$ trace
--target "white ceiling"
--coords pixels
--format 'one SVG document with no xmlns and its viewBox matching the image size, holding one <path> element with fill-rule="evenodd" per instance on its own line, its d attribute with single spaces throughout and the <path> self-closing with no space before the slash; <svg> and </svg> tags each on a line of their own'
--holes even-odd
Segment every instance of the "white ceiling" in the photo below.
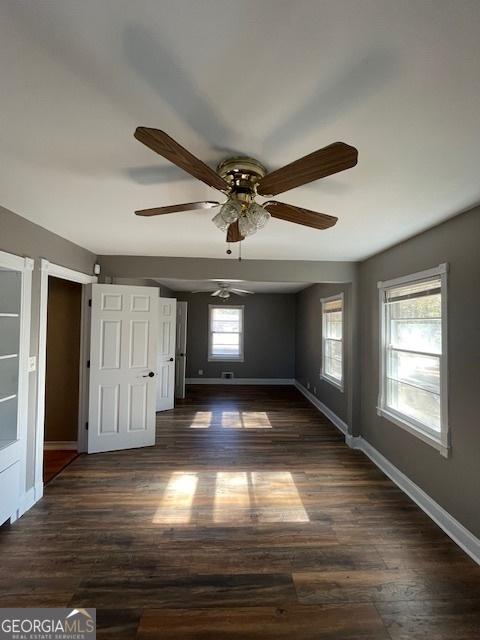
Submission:
<svg viewBox="0 0 480 640">
<path fill-rule="evenodd" d="M 0 77 L 2 97 L 0 111 L 0 204 L 97 253 L 224 257 L 223 235 L 209 222 L 213 212 L 179 213 L 152 219 L 134 217 L 135 209 L 216 197 L 220 195 L 161 159 L 132 137 L 137 124 L 164 129 L 212 166 L 232 152 L 254 155 L 272 170 L 338 139 L 359 148 L 358 167 L 284 194 L 283 201 L 339 216 L 336 228 L 322 232 L 272 219 L 267 228 L 243 242 L 243 258 L 348 260 L 361 259 L 479 202 L 478 151 L 480 140 L 480 1 L 472 0 L 146 0 L 3 0 L 0 9 Z"/>
<path fill-rule="evenodd" d="M 275 282 L 263 282 L 240 280 L 227 280 L 223 279 L 201 280 L 187 280 L 162 278 L 155 281 L 175 291 L 184 291 L 188 292 L 199 291 L 209 292 L 218 289 L 217 282 L 229 283 L 234 288 L 243 289 L 257 293 L 296 293 L 309 286 L 311 283 Z"/>
</svg>

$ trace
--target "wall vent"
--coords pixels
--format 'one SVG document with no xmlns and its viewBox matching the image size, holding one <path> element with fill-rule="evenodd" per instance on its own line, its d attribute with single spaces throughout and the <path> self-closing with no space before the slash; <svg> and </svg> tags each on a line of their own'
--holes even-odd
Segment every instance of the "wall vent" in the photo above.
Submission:
<svg viewBox="0 0 480 640">
<path fill-rule="evenodd" d="M 221 372 L 221 378 L 226 379 L 233 379 L 234 377 L 234 373 L 232 372 Z"/>
</svg>

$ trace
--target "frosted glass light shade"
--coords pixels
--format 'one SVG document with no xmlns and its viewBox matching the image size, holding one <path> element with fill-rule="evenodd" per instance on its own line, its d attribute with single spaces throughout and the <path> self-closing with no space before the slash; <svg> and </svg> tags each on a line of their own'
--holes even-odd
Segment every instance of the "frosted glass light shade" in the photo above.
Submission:
<svg viewBox="0 0 480 640">
<path fill-rule="evenodd" d="M 229 199 L 221 208 L 218 214 L 217 214 L 211 219 L 217 227 L 223 231 L 227 230 L 229 225 L 234 222 L 240 217 L 242 210 L 241 204 L 237 200 Z"/>
<path fill-rule="evenodd" d="M 258 230 L 264 227 L 270 218 L 270 214 L 263 207 L 253 202 L 248 208 L 244 215 L 239 218 L 239 231 L 244 236 L 252 235 L 254 233 Z"/>
</svg>

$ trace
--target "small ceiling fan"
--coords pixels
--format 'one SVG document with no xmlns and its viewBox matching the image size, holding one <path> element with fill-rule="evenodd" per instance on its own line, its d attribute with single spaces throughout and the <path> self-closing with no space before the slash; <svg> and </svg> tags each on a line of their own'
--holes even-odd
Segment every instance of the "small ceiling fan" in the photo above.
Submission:
<svg viewBox="0 0 480 640">
<path fill-rule="evenodd" d="M 216 282 L 218 288 L 212 291 L 210 295 L 213 297 L 219 297 L 223 299 L 227 299 L 230 298 L 231 294 L 243 296 L 255 293 L 252 291 L 245 290 L 232 287 L 230 283 L 226 282 Z M 210 291 L 200 290 L 196 290 L 191 293 L 207 293 Z"/>
<path fill-rule="evenodd" d="M 339 218 L 270 199 L 260 205 L 254 201 L 257 195 L 271 197 L 294 188 L 353 167 L 357 164 L 358 156 L 357 149 L 343 142 L 335 142 L 270 173 L 260 162 L 252 158 L 239 156 L 226 159 L 220 163 L 215 171 L 188 151 L 162 130 L 138 126 L 134 134 L 137 140 L 209 186 L 217 189 L 228 196 L 226 202 L 204 201 L 139 210 L 134 213 L 139 216 L 153 216 L 176 212 L 222 207 L 212 220 L 216 226 L 227 233 L 227 242 L 238 242 L 265 226 L 271 216 L 290 222 L 322 230 L 334 226 Z"/>
</svg>

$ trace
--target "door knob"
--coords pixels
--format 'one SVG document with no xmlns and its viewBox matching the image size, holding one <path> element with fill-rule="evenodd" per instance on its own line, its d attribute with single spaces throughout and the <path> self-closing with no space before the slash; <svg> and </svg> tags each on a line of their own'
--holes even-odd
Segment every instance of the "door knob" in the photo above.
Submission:
<svg viewBox="0 0 480 640">
<path fill-rule="evenodd" d="M 169 360 L 172 362 L 173 360 L 174 362 L 174 358 L 172 356 Z"/>
<path fill-rule="evenodd" d="M 155 373 L 152 371 L 151 370 L 148 374 L 141 376 L 144 377 L 150 377 L 150 378 L 155 376 Z"/>
</svg>

